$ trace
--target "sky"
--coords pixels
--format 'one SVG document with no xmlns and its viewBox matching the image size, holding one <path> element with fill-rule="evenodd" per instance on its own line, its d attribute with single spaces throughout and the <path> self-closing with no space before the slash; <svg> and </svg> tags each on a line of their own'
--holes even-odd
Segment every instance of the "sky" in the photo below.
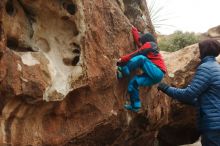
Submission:
<svg viewBox="0 0 220 146">
<path fill-rule="evenodd" d="M 157 14 L 158 18 L 157 20 L 168 19 L 168 20 L 157 23 L 161 23 L 160 27 L 155 29 L 158 31 L 162 34 L 170 34 L 174 32 L 176 30 L 181 30 L 184 32 L 188 31 L 189 32 L 201 33 L 205 32 L 210 28 L 220 25 L 220 0 L 147 0 L 149 8 L 151 6 L 153 11 L 162 8 Z M 153 5 L 154 1 L 155 3 L 153 7 Z M 173 26 L 168 26 L 168 25 L 172 25 Z"/>
</svg>

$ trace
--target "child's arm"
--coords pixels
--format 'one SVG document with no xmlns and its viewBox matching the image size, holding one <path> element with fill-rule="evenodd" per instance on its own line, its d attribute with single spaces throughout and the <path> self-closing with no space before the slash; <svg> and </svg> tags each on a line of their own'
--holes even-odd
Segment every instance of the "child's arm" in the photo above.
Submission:
<svg viewBox="0 0 220 146">
<path fill-rule="evenodd" d="M 141 47 L 141 44 L 139 40 L 140 40 L 140 36 L 138 31 L 136 27 L 132 26 L 132 31 L 131 29 L 133 36 L 134 40 L 137 46 L 140 47 Z"/>
<path fill-rule="evenodd" d="M 154 50 L 152 47 L 151 43 L 149 42 L 143 47 L 145 48 L 142 47 L 135 51 L 129 54 L 125 55 L 121 57 L 121 62 L 127 62 L 132 58 L 138 55 L 141 55 L 146 56 L 149 52 L 153 52 Z"/>
</svg>

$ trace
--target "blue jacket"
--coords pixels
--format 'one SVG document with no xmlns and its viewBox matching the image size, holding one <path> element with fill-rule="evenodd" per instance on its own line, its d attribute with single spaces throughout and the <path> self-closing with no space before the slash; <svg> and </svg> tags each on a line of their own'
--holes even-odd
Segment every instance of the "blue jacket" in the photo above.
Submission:
<svg viewBox="0 0 220 146">
<path fill-rule="evenodd" d="M 184 89 L 180 89 L 172 87 L 169 87 L 166 92 L 168 95 L 180 101 L 190 103 L 196 106 L 197 107 L 198 117 L 198 123 L 199 129 L 202 131 L 213 130 L 220 130 L 220 66 L 216 60 L 215 57 L 210 56 L 206 56 L 208 57 L 203 58 L 200 65 L 198 67 L 194 77 L 189 85 Z"/>
</svg>

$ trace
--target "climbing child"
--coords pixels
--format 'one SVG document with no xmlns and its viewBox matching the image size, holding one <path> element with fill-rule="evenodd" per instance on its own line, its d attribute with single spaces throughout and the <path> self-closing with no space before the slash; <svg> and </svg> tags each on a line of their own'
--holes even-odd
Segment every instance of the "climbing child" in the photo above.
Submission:
<svg viewBox="0 0 220 146">
<path fill-rule="evenodd" d="M 139 89 L 137 89 L 141 86 L 150 86 L 160 82 L 163 78 L 165 73 L 166 73 L 166 67 L 157 46 L 156 41 L 152 34 L 148 33 L 145 34 L 140 37 L 138 30 L 134 27 L 132 27 L 132 32 L 134 39 L 135 43 L 137 44 L 138 48 L 137 50 L 127 55 L 121 56 L 117 63 L 118 68 L 117 73 L 118 80 L 126 76 L 130 75 L 131 72 L 137 69 L 141 69 L 143 73 L 140 75 L 136 75 L 129 81 L 128 88 L 128 92 L 130 96 L 130 104 L 125 104 L 124 107 L 128 110 L 138 112 L 141 107 L 141 102 L 139 96 Z"/>
</svg>

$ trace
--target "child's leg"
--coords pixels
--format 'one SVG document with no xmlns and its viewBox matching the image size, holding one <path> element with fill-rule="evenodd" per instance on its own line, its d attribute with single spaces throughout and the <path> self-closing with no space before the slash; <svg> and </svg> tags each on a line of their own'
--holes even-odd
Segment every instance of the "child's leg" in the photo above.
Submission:
<svg viewBox="0 0 220 146">
<path fill-rule="evenodd" d="M 131 106 L 136 109 L 139 109 L 141 106 L 141 102 L 139 96 L 139 89 L 137 89 L 141 86 L 150 86 L 154 84 L 154 81 L 146 74 L 142 74 L 144 75 L 136 75 L 129 83 L 128 88 L 128 92 L 130 96 L 130 98 Z"/>
<path fill-rule="evenodd" d="M 142 55 L 140 55 L 133 57 L 125 66 L 121 67 L 121 68 L 123 75 L 129 75 L 132 71 L 137 69 L 138 68 L 142 69 L 142 71 L 146 74 L 156 83 L 161 81 L 163 77 L 164 73 L 153 63 L 146 57 Z"/>
<path fill-rule="evenodd" d="M 137 55 L 139 56 L 136 56 L 129 60 L 126 65 L 121 67 L 121 68 L 123 75 L 128 75 L 126 76 L 130 75 L 130 74 L 132 71 L 138 69 L 136 68 L 141 68 L 141 67 L 143 63 L 143 57 L 145 56 L 141 55 Z"/>
<path fill-rule="evenodd" d="M 141 67 L 141 68 L 145 74 L 146 74 L 153 80 L 151 81 L 155 83 L 154 84 L 158 83 L 163 79 L 164 75 L 164 74 L 160 69 L 159 67 L 158 67 L 153 63 L 146 57 L 145 58 L 141 58 L 143 59 L 143 63 Z"/>
<path fill-rule="evenodd" d="M 144 73 L 141 75 L 136 75 L 129 83 L 128 88 L 129 96 L 130 94 L 131 107 L 138 109 L 141 107 L 141 103 L 139 97 L 139 89 L 137 89 L 141 86 L 150 86 L 157 83 L 161 81 L 164 75 L 164 73 L 155 65 L 147 58 L 144 56 L 140 55 L 135 57 L 133 58 L 135 59 L 131 59 L 127 65 L 127 70 L 132 71 L 132 69 L 140 68 L 142 69 Z"/>
</svg>

